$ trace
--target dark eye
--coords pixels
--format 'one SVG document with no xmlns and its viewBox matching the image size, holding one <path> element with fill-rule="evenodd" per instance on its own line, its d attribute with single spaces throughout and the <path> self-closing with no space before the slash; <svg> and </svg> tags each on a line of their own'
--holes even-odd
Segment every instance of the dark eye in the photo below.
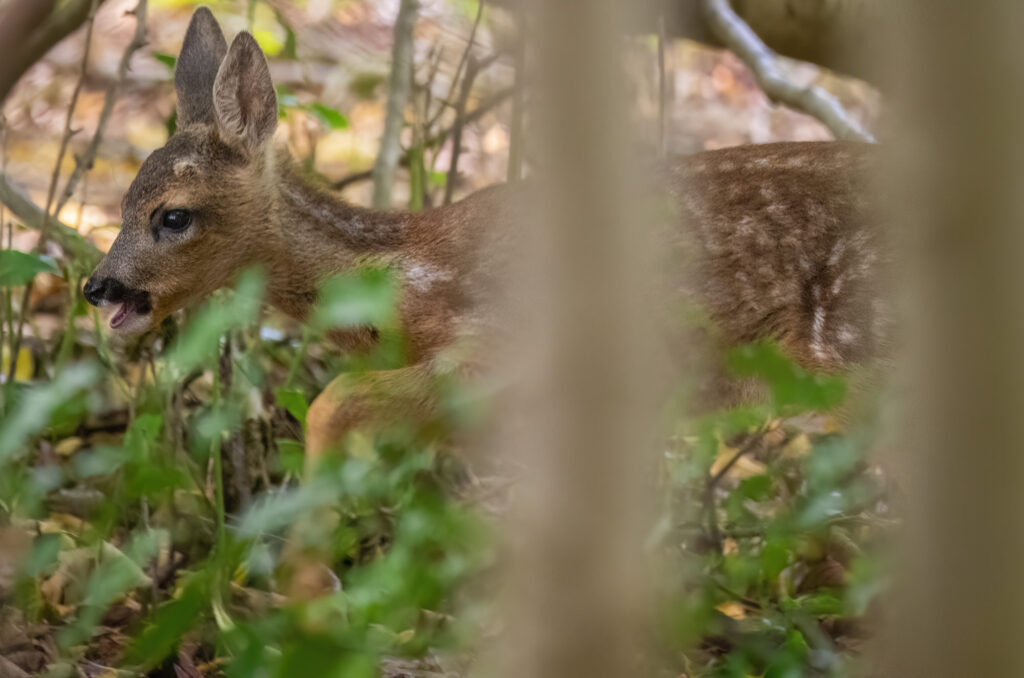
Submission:
<svg viewBox="0 0 1024 678">
<path fill-rule="evenodd" d="M 182 231 L 188 227 L 193 219 L 189 210 L 175 209 L 166 211 L 163 215 L 162 220 L 162 224 L 164 228 L 170 231 L 178 232 Z"/>
</svg>

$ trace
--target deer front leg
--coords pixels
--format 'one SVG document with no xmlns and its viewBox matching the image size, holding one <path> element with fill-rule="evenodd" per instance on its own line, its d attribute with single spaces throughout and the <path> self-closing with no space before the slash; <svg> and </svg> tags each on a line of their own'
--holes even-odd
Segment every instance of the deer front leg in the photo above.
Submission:
<svg viewBox="0 0 1024 678">
<path fill-rule="evenodd" d="M 434 376 L 426 363 L 399 369 L 345 374 L 334 379 L 312 403 L 307 413 L 306 428 L 306 477 L 311 478 L 318 462 L 325 454 L 341 448 L 348 433 L 358 430 L 367 432 L 398 424 L 417 424 L 427 421 L 435 411 Z M 330 552 L 325 547 L 324 537 L 332 531 L 338 517 L 333 510 L 323 507 L 303 516 L 291 529 L 276 576 L 279 591 L 291 600 L 311 600 L 337 590 L 338 580 L 329 566 Z"/>
<path fill-rule="evenodd" d="M 372 430 L 395 424 L 422 423 L 435 411 L 434 376 L 426 363 L 420 363 L 412 366 L 391 370 L 343 374 L 333 380 L 311 404 L 307 414 L 306 431 L 306 473 L 311 472 L 324 454 L 338 447 L 348 433 L 357 430 Z"/>
</svg>

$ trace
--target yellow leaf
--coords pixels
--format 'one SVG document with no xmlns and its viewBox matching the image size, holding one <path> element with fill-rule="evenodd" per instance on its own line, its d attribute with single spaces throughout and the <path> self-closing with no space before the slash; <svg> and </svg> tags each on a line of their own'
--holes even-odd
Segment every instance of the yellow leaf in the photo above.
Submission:
<svg viewBox="0 0 1024 678">
<path fill-rule="evenodd" d="M 798 459 L 807 455 L 810 451 L 812 447 L 810 440 L 807 434 L 801 433 L 787 443 L 782 452 L 783 457 L 789 459 Z"/>
<path fill-rule="evenodd" d="M 716 606 L 716 609 L 723 614 L 735 620 L 742 620 L 746 618 L 746 610 L 742 603 L 738 601 L 727 601 Z"/>
<path fill-rule="evenodd" d="M 23 382 L 31 380 L 34 373 L 34 360 L 30 351 L 25 347 L 21 347 L 18 353 L 18 357 L 15 369 L 15 380 Z M 10 351 L 8 347 L 4 345 L 0 359 L 0 367 L 6 376 L 10 368 Z"/>
<path fill-rule="evenodd" d="M 64 439 L 55 445 L 55 451 L 58 455 L 67 457 L 71 455 L 81 447 L 82 443 L 82 438 L 73 436 Z"/>
<path fill-rule="evenodd" d="M 735 462 L 726 475 L 731 478 L 742 479 L 764 474 L 767 470 L 765 465 L 746 454 Z M 740 449 L 730 447 L 720 442 L 717 456 L 708 474 L 715 477 L 735 457 Z"/>
<path fill-rule="evenodd" d="M 263 51 L 269 56 L 273 56 L 279 53 L 284 48 L 284 43 L 271 32 L 267 30 L 257 29 L 253 31 L 253 36 Z"/>
</svg>

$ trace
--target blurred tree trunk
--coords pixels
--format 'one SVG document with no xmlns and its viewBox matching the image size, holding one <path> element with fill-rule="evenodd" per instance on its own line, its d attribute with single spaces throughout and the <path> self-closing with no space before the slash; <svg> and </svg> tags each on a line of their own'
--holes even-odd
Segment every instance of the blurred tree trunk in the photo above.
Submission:
<svg viewBox="0 0 1024 678">
<path fill-rule="evenodd" d="M 390 208 L 395 174 L 401 152 L 400 138 L 404 123 L 404 116 L 411 89 L 413 66 L 413 35 L 418 9 L 418 0 L 402 0 L 394 27 L 391 71 L 384 129 L 379 150 L 373 170 L 373 207 Z"/>
<path fill-rule="evenodd" d="M 1 105 L 20 77 L 53 46 L 81 25 L 89 15 L 94 0 L 70 0 L 57 7 L 55 0 L 8 0 L 0 4 L 0 43 L 3 47 L 3 55 L 0 59 L 0 103 Z M 96 5 L 102 4 L 103 0 L 97 0 Z"/>
<path fill-rule="evenodd" d="M 535 84 L 531 157 L 538 158 L 536 178 L 526 188 L 535 192 L 520 202 L 525 255 L 521 264 L 523 315 L 515 350 L 526 353 L 497 361 L 516 369 L 519 403 L 526 415 L 515 439 L 501 441 L 524 474 L 516 489 L 514 558 L 507 568 L 513 598 L 505 675 L 541 678 L 636 676 L 640 619 L 649 611 L 642 542 L 650 526 L 644 509 L 655 493 L 643 483 L 653 476 L 657 408 L 652 365 L 655 358 L 649 288 L 650 204 L 639 203 L 636 188 L 646 183 L 627 153 L 631 138 L 619 32 L 624 13 L 635 6 L 618 0 L 526 0 L 531 22 L 531 82 Z"/>
<path fill-rule="evenodd" d="M 1024 490 L 1024 465 L 1020 420 L 1024 405 L 1024 266 L 1020 265 L 1024 249 L 1024 143 L 1020 122 L 1024 117 L 1024 61 L 1018 48 L 1024 7 L 1018 0 L 992 0 L 982 3 L 914 0 L 895 4 L 886 23 L 897 26 L 900 52 L 885 54 L 886 62 L 902 77 L 891 86 L 907 103 L 888 183 L 899 187 L 889 202 L 896 208 L 893 233 L 906 235 L 901 254 L 913 292 L 905 310 L 913 320 L 907 338 L 915 389 L 904 430 L 912 443 L 904 475 L 911 479 L 905 544 L 908 548 L 898 591 L 898 605 L 888 633 L 880 634 L 885 652 L 883 676 L 1024 676 L 1024 653 L 1020 650 L 1019 611 L 1024 605 Z"/>
</svg>

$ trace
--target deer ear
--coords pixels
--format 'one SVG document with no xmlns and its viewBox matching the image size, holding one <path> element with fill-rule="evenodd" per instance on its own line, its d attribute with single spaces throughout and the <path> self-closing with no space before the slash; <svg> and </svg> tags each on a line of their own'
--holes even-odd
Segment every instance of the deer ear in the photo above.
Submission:
<svg viewBox="0 0 1024 678">
<path fill-rule="evenodd" d="M 214 103 L 218 127 L 222 137 L 227 143 L 241 147 L 253 154 L 257 154 L 271 137 L 277 125 L 278 115 L 276 95 L 264 54 L 253 37 L 248 32 L 242 32 L 235 37 L 220 67 L 214 86 Z"/>
<path fill-rule="evenodd" d="M 201 6 L 193 13 L 176 66 L 174 80 L 178 98 L 178 125 L 182 127 L 195 123 L 214 123 L 213 88 L 218 69 L 227 51 L 227 44 L 220 27 L 210 10 Z"/>
</svg>

